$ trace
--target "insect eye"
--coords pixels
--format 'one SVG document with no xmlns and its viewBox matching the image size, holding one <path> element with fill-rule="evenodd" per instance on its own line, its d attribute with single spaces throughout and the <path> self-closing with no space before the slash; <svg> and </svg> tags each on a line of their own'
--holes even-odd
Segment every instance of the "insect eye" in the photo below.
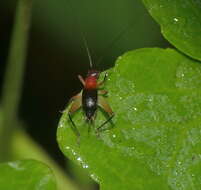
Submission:
<svg viewBox="0 0 201 190">
<path fill-rule="evenodd" d="M 99 72 L 95 72 L 97 73 L 94 73 L 94 75 L 97 79 L 99 76 Z"/>
<path fill-rule="evenodd" d="M 87 76 L 90 76 L 98 78 L 99 76 L 99 72 L 97 71 L 91 70 L 93 71 L 89 71 Z"/>
<path fill-rule="evenodd" d="M 99 73 L 92 73 L 92 77 L 93 75 L 94 77 L 99 75 L 97 74 Z"/>
</svg>

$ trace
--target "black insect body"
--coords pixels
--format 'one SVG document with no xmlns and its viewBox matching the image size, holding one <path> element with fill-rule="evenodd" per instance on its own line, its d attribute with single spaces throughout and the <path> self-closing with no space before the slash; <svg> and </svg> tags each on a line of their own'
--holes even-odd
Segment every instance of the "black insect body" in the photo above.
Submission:
<svg viewBox="0 0 201 190">
<path fill-rule="evenodd" d="M 97 109 L 97 102 L 98 94 L 96 89 L 87 90 L 89 89 L 83 89 L 82 96 L 82 103 L 83 109 L 86 115 L 87 120 L 92 120 L 92 118 L 94 115 Z"/>
</svg>

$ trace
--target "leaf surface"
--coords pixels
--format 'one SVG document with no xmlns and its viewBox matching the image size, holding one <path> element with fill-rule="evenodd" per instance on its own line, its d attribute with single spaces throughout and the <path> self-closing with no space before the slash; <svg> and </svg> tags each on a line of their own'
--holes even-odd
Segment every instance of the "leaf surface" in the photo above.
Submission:
<svg viewBox="0 0 201 190">
<path fill-rule="evenodd" d="M 85 122 L 83 110 L 79 110 L 73 115 L 73 119 L 81 135 L 79 145 L 77 142 L 78 139 L 72 129 L 72 125 L 68 118 L 68 108 L 63 114 L 60 121 L 57 133 L 57 139 L 62 152 L 68 157 L 80 165 L 88 171 L 92 178 L 96 180 L 100 185 L 102 190 L 114 190 L 118 189 L 127 190 L 179 190 L 188 190 L 199 189 L 201 184 L 200 175 L 201 177 L 201 137 L 201 67 L 200 63 L 192 60 L 172 49 L 147 48 L 129 52 L 118 58 L 114 68 L 109 70 L 109 77 L 105 85 L 105 89 L 109 92 L 107 100 L 115 113 L 112 123 L 108 123 L 104 128 L 108 129 L 96 134 L 96 129 L 106 120 L 107 116 L 99 109 L 94 124 L 90 125 Z M 88 127 L 92 128 L 88 134 Z"/>
</svg>

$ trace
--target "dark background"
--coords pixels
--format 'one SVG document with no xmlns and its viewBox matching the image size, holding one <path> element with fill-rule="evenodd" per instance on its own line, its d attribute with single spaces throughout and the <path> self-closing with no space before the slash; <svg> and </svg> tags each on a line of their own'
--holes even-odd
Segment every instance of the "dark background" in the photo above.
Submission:
<svg viewBox="0 0 201 190">
<path fill-rule="evenodd" d="M 166 47 L 170 45 L 162 38 L 159 27 L 150 16 L 140 0 L 95 0 L 49 0 L 47 1 L 35 0 L 33 6 L 32 25 L 30 30 L 30 34 L 23 91 L 20 105 L 19 116 L 26 124 L 26 130 L 33 138 L 37 142 L 62 166 L 66 165 L 66 160 L 60 151 L 56 142 L 56 131 L 58 122 L 61 115 L 60 113 L 65 107 L 70 97 L 79 92 L 82 87 L 77 77 L 78 74 L 85 75 L 89 67 L 89 63 L 83 41 L 80 34 L 83 32 L 88 43 L 94 62 L 103 56 L 102 62 L 97 66 L 99 70 L 104 70 L 113 66 L 116 58 L 125 52 L 131 50 L 138 48 L 155 47 Z M 0 12 L 1 14 L 0 21 L 0 84 L 2 88 L 2 81 L 5 69 L 10 39 L 15 11 L 16 1 L 1 1 Z"/>
</svg>

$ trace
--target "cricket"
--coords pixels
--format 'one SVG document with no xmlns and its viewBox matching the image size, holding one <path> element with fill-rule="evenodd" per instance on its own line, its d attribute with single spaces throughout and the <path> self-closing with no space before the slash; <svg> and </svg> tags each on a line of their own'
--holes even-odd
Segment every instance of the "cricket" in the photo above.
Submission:
<svg viewBox="0 0 201 190">
<path fill-rule="evenodd" d="M 75 130 L 76 135 L 79 137 L 80 135 L 76 125 L 73 120 L 72 117 L 75 112 L 81 108 L 82 108 L 85 115 L 86 120 L 90 125 L 95 119 L 96 113 L 98 108 L 101 108 L 109 116 L 106 121 L 101 124 L 97 129 L 97 132 L 110 121 L 111 121 L 114 116 L 114 112 L 112 110 L 110 106 L 107 102 L 104 96 L 104 95 L 108 94 L 106 90 L 100 89 L 103 85 L 105 82 L 107 78 L 107 72 L 105 75 L 103 80 L 99 82 L 98 80 L 101 72 L 97 70 L 93 69 L 93 64 L 90 52 L 86 41 L 85 38 L 83 38 L 89 61 L 90 67 L 90 68 L 85 79 L 80 75 L 78 75 L 78 77 L 83 86 L 83 88 L 80 93 L 74 96 L 69 100 L 69 104 L 72 103 L 70 108 L 68 112 L 68 116 Z"/>
</svg>

